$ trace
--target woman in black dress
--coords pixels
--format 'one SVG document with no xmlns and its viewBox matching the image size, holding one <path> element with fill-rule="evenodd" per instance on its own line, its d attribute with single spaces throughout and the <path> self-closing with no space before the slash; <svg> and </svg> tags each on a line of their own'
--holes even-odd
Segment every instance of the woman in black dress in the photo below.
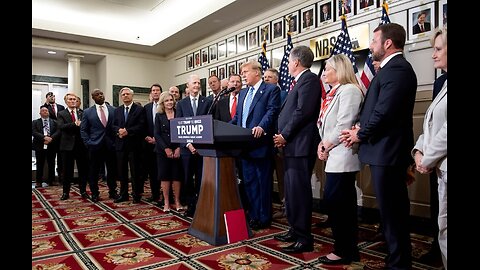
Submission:
<svg viewBox="0 0 480 270">
<path fill-rule="evenodd" d="M 159 108 L 155 118 L 154 134 L 156 143 L 155 150 L 157 154 L 157 158 L 158 178 L 161 183 L 165 202 L 163 209 L 164 212 L 170 212 L 170 201 L 169 199 L 170 185 L 172 185 L 175 202 L 175 207 L 178 212 L 186 209 L 180 204 L 180 192 L 182 175 L 182 164 L 180 158 L 180 145 L 177 143 L 171 143 L 170 136 L 170 119 L 175 118 L 175 98 L 168 92 L 164 92 L 160 95 L 159 102 Z"/>
</svg>

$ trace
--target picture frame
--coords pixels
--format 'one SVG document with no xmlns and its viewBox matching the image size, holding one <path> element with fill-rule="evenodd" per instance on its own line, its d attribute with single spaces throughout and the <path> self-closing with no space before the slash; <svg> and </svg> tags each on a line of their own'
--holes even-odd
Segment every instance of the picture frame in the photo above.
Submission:
<svg viewBox="0 0 480 270">
<path fill-rule="evenodd" d="M 284 32 L 285 34 L 284 27 L 284 18 L 282 17 L 279 18 L 272 21 L 272 42 L 280 40 L 284 38 Z"/>
<path fill-rule="evenodd" d="M 186 70 L 189 70 L 194 68 L 194 63 L 193 58 L 194 60 L 194 56 L 193 54 L 190 54 L 186 55 Z"/>
<path fill-rule="evenodd" d="M 299 33 L 299 12 L 297 11 L 294 12 L 289 14 L 284 18 L 289 18 L 285 21 L 288 21 L 288 26 L 286 23 L 285 30 L 285 35 L 286 37 L 286 33 L 290 32 L 292 36 L 293 35 Z"/>
<path fill-rule="evenodd" d="M 377 5 L 378 1 L 376 0 L 356 0 L 356 5 L 357 13 L 355 14 L 360 14 L 376 8 L 377 8 Z"/>
<path fill-rule="evenodd" d="M 309 6 L 302 9 L 301 10 L 301 31 L 303 32 L 308 31 L 315 28 L 316 26 L 316 11 L 315 4 L 313 4 Z"/>
<path fill-rule="evenodd" d="M 247 62 L 252 60 L 257 61 L 258 61 L 258 54 L 254 54 L 256 55 L 252 55 L 248 57 Z"/>
<path fill-rule="evenodd" d="M 272 57 L 270 63 L 271 63 L 271 67 L 275 68 L 278 70 L 279 70 L 284 53 L 284 46 L 281 46 L 281 47 L 273 49 L 271 55 L 272 53 Z"/>
<path fill-rule="evenodd" d="M 228 78 L 230 75 L 235 74 L 236 74 L 236 61 L 234 61 L 227 64 L 226 74 L 226 78 Z"/>
<path fill-rule="evenodd" d="M 318 25 L 324 25 L 333 22 L 334 7 L 333 2 L 332 0 L 323 0 L 325 1 L 320 1 L 317 5 L 318 10 L 317 15 L 318 13 L 318 20 L 317 18 Z"/>
<path fill-rule="evenodd" d="M 201 50 L 201 64 L 202 66 L 209 63 L 208 47 L 206 47 Z"/>
<path fill-rule="evenodd" d="M 254 28 L 247 31 L 248 43 L 248 47 L 247 45 L 248 50 L 254 49 L 258 47 L 258 31 L 257 27 Z"/>
<path fill-rule="evenodd" d="M 209 51 L 209 62 L 211 63 L 213 61 L 217 60 L 217 44 L 213 44 L 208 47 Z"/>
<path fill-rule="evenodd" d="M 444 26 L 447 22 L 447 0 L 441 0 L 437 3 L 439 3 L 439 21 L 438 25 L 440 26 Z"/>
<path fill-rule="evenodd" d="M 225 64 L 223 65 L 218 66 L 218 70 L 217 77 L 221 80 L 225 78 L 226 78 L 226 66 Z"/>
<path fill-rule="evenodd" d="M 196 51 L 198 52 L 194 52 L 194 68 L 200 67 L 201 63 L 200 51 Z"/>
<path fill-rule="evenodd" d="M 431 32 L 435 27 L 435 21 L 434 2 L 413 8 L 408 10 L 408 22 L 407 20 L 408 28 L 408 39 L 411 40 L 421 38 L 428 37 Z M 422 32 L 421 26 L 417 23 L 420 21 L 425 23 L 423 25 L 424 31 Z"/>
<path fill-rule="evenodd" d="M 336 21 L 340 20 L 341 14 L 342 16 L 342 6 L 346 7 L 345 8 L 345 15 L 347 18 L 353 16 L 354 14 L 354 4 L 353 0 L 337 0 L 337 9 L 335 19 L 336 17 Z"/>
<path fill-rule="evenodd" d="M 218 45 L 218 59 L 225 58 L 226 56 L 226 42 L 227 41 L 223 40 L 217 43 Z"/>
<path fill-rule="evenodd" d="M 237 34 L 237 53 L 239 53 L 247 51 L 246 36 L 246 32 L 242 32 L 244 33 Z"/>
<path fill-rule="evenodd" d="M 237 37 L 233 36 L 229 38 L 227 38 L 227 57 L 229 57 L 236 54 L 236 38 Z"/>
<path fill-rule="evenodd" d="M 240 76 L 241 72 L 241 65 L 247 62 L 248 60 L 248 58 L 244 58 L 237 60 L 236 65 L 237 63 L 237 74 L 239 74 Z"/>
<path fill-rule="evenodd" d="M 270 42 L 271 32 L 271 27 L 270 22 L 268 22 L 260 26 L 260 32 L 259 30 L 260 36 L 259 40 L 262 44 L 265 36 L 265 40 L 268 42 Z"/>
<path fill-rule="evenodd" d="M 212 67 L 214 68 L 210 68 L 209 71 L 209 76 L 216 75 L 217 75 L 218 72 L 217 67 Z"/>
</svg>

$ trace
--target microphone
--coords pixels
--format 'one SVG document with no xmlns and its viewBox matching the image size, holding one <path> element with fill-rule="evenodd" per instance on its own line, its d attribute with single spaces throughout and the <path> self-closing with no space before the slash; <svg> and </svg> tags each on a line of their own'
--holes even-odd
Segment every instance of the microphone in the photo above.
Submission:
<svg viewBox="0 0 480 270">
<path fill-rule="evenodd" d="M 236 90 L 236 88 L 235 87 L 231 87 L 231 88 L 223 90 L 224 92 L 220 95 L 225 95 L 230 93 Z"/>
</svg>

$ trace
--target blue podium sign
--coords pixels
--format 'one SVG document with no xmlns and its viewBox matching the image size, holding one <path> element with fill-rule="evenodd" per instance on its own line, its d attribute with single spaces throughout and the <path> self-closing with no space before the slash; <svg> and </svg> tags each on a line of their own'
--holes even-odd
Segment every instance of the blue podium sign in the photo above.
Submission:
<svg viewBox="0 0 480 270">
<path fill-rule="evenodd" d="M 174 118 L 170 120 L 170 132 L 171 142 L 180 143 L 212 144 L 214 143 L 214 140 L 212 115 L 199 115 L 201 116 L 188 117 L 184 117 Z"/>
</svg>

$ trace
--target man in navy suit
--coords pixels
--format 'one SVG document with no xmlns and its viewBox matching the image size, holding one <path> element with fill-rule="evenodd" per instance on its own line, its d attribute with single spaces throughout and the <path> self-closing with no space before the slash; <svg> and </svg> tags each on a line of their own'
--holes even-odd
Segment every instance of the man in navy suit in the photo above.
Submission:
<svg viewBox="0 0 480 270">
<path fill-rule="evenodd" d="M 314 55 L 308 46 L 297 46 L 292 49 L 289 58 L 288 71 L 294 78 L 286 99 L 282 106 L 278 121 L 278 133 L 272 138 L 276 147 L 283 150 L 284 158 L 284 186 L 286 215 L 290 228 L 286 233 L 274 236 L 276 240 L 294 243 L 281 249 L 285 252 L 290 253 L 308 252 L 313 250 L 313 237 L 311 233 L 312 191 L 310 180 L 316 159 L 316 148 L 321 139 L 316 125 L 320 109 L 321 97 L 320 83 L 316 74 L 312 73 L 309 69 L 312 66 Z"/>
<path fill-rule="evenodd" d="M 242 76 L 246 83 L 247 88 L 241 90 L 239 94 L 236 113 L 230 123 L 244 127 L 252 130 L 253 137 L 258 139 L 258 145 L 252 150 L 242 156 L 242 164 L 245 192 L 248 198 L 250 207 L 248 213 L 251 228 L 255 230 L 261 229 L 270 226 L 272 216 L 271 203 L 271 197 L 273 181 L 273 144 L 270 138 L 275 133 L 276 125 L 280 104 L 280 88 L 276 85 L 270 84 L 263 82 L 261 65 L 256 60 L 245 62 L 241 67 Z"/>
<path fill-rule="evenodd" d="M 160 182 L 158 178 L 157 167 L 157 155 L 155 151 L 155 147 L 156 143 L 155 141 L 154 132 L 155 116 L 158 111 L 158 103 L 160 95 L 162 92 L 162 88 L 160 84 L 156 83 L 151 86 L 150 90 L 150 94 L 152 102 L 148 103 L 144 106 L 145 110 L 145 117 L 146 121 L 147 133 L 144 139 L 143 146 L 143 155 L 142 155 L 144 167 L 140 190 L 143 191 L 143 186 L 148 176 L 150 182 L 151 192 L 151 197 L 147 198 L 147 201 L 156 202 L 160 200 Z"/>
<path fill-rule="evenodd" d="M 413 114 L 417 85 L 416 75 L 411 65 L 404 57 L 402 52 L 404 48 L 406 37 L 405 29 L 399 24 L 392 23 L 381 25 L 374 30 L 374 36 L 370 45 L 373 61 L 381 61 L 379 71 L 372 81 L 368 89 L 360 116 L 360 126 L 356 126 L 350 130 L 343 130 L 341 140 L 348 146 L 359 141 L 359 158 L 362 163 L 369 165 L 374 186 L 384 234 L 387 243 L 388 253 L 386 264 L 387 269 L 411 269 L 411 245 L 409 231 L 409 216 L 410 204 L 407 189 L 407 167 L 413 162 L 409 152 L 414 146 L 413 133 Z"/>
<path fill-rule="evenodd" d="M 64 177 L 63 182 L 63 193 L 60 199 L 63 200 L 69 199 L 69 195 L 74 176 L 74 167 L 75 161 L 77 166 L 79 179 L 79 188 L 82 198 L 88 198 L 89 196 L 86 192 L 88 168 L 87 167 L 87 150 L 82 140 L 80 133 L 80 126 L 83 112 L 76 109 L 77 97 L 74 93 L 67 93 L 64 98 L 67 108 L 67 109 L 60 111 L 57 116 L 58 128 L 61 130 L 60 143 L 59 149 L 62 157 Z"/>
<path fill-rule="evenodd" d="M 91 95 L 95 103 L 92 107 L 88 108 L 83 112 L 82 121 L 80 127 L 80 133 L 84 143 L 88 149 L 89 159 L 89 183 L 92 194 L 92 201 L 97 202 L 99 199 L 98 176 L 102 166 L 106 164 L 107 170 L 107 183 L 109 190 L 109 198 L 113 199 L 117 199 L 117 185 L 116 181 L 117 175 L 117 171 L 114 145 L 115 137 L 112 127 L 115 108 L 105 103 L 105 98 L 103 92 L 99 89 L 95 89 Z"/>
<path fill-rule="evenodd" d="M 203 157 L 199 155 L 194 145 L 190 143 L 181 145 L 181 153 L 180 151 L 184 172 L 184 181 L 182 190 L 184 199 L 188 205 L 188 209 L 185 215 L 193 217 L 200 189 L 203 165 Z M 187 82 L 187 88 L 190 94 L 186 97 L 178 102 L 176 106 L 177 113 L 176 117 L 188 117 L 200 115 L 206 115 L 210 107 L 212 100 L 199 94 L 201 90 L 201 85 L 199 76 L 195 74 L 191 74 Z"/>
<path fill-rule="evenodd" d="M 117 203 L 129 200 L 128 187 L 129 178 L 128 169 L 130 168 L 131 177 L 133 202 L 138 203 L 141 201 L 140 178 L 142 174 L 141 169 L 141 152 L 142 142 L 145 137 L 145 115 L 144 108 L 133 101 L 134 91 L 127 87 L 120 89 L 120 94 L 123 104 L 115 109 L 114 114 L 113 127 L 113 133 L 116 134 L 115 139 L 115 144 L 117 164 L 117 172 L 121 183 L 120 192 L 120 196 L 113 202 Z"/>
</svg>

